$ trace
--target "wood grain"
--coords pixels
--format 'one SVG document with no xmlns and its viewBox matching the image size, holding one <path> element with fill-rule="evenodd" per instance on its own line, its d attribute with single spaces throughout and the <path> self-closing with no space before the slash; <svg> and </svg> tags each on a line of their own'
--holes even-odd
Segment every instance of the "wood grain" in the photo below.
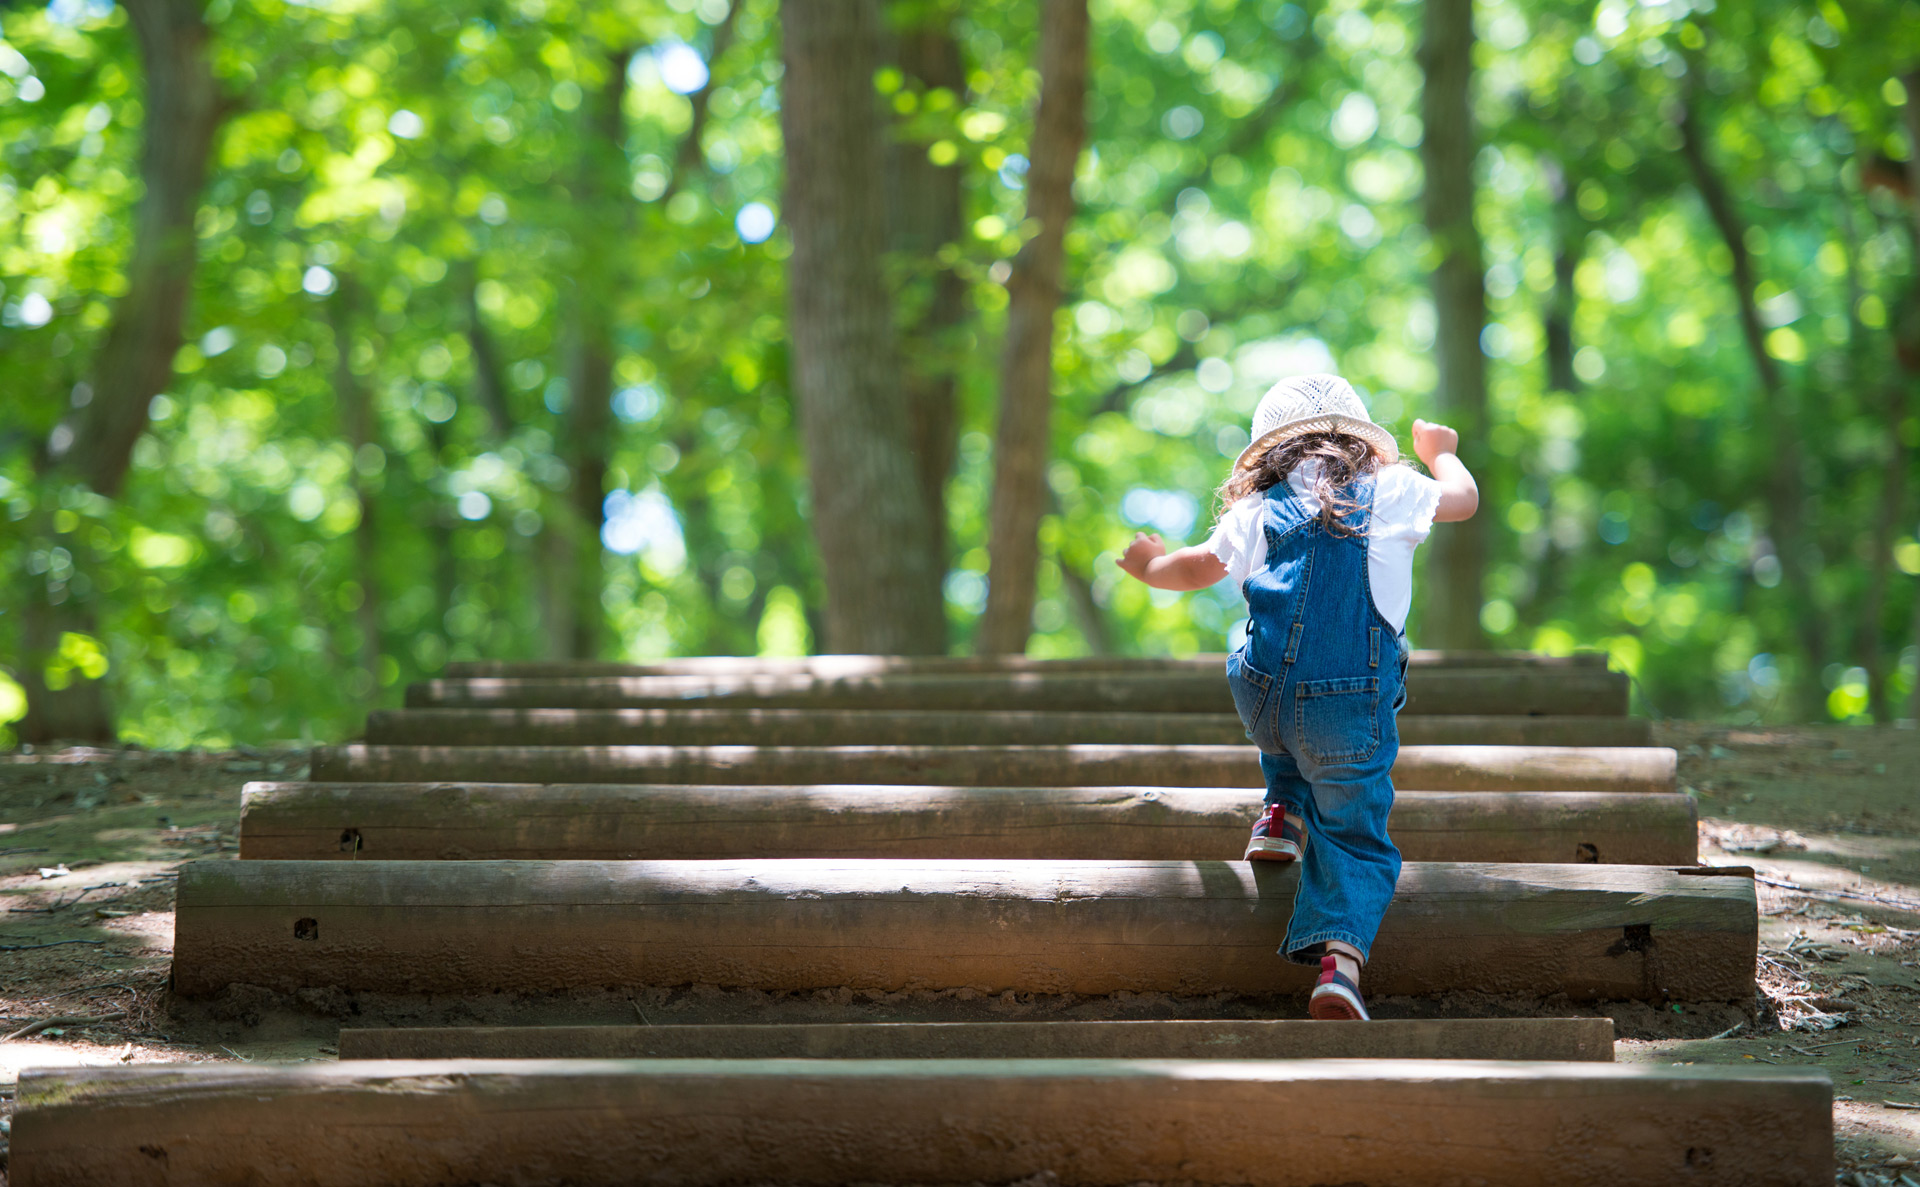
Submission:
<svg viewBox="0 0 1920 1187">
<path fill-rule="evenodd" d="M 1380 1187 L 1666 1187 L 1825 1187 L 1833 1181 L 1831 1082 L 1820 1070 L 1578 1063 L 1362 1060 L 1241 1061 L 987 1060 L 374 1061 L 286 1066 L 215 1064 L 29 1070 L 20 1077 L 10 1167 L 16 1187 L 141 1187 L 160 1182 L 259 1187 L 422 1187 L 479 1182 L 596 1187 L 653 1182 L 699 1187 L 758 1182 L 789 1184 L 1011 1182 L 1046 1170 L 1071 1187 L 1178 1181 L 1295 1187 L 1358 1182 Z"/>
<path fill-rule="evenodd" d="M 174 990 L 190 997 L 218 992 L 229 984 L 455 994 L 616 986 L 708 984 L 773 991 L 827 988 L 1063 993 L 1293 994 L 1309 987 L 1314 972 L 1276 957 L 1292 907 L 1296 872 L 1267 863 L 912 860 L 588 861 L 198 861 L 182 866 L 177 897 Z M 1371 993 L 1432 994 L 1456 990 L 1593 999 L 1748 1000 L 1753 992 L 1757 920 L 1751 871 L 1687 871 L 1637 866 L 1407 863 L 1367 971 Z"/>
<path fill-rule="evenodd" d="M 865 785 L 763 786 L 453 783 L 252 783 L 244 790 L 239 842 L 242 859 L 389 860 L 472 859 L 698 859 L 806 857 L 1176 860 L 1223 860 L 1239 856 L 1260 806 L 1260 791 L 1158 787 L 1050 788 Z M 1696 813 L 1686 795 L 1560 792 L 1403 792 L 1396 798 L 1390 834 L 1407 860 L 1685 865 L 1697 860 Z"/>
<path fill-rule="evenodd" d="M 1614 1030 L 1610 1017 L 1565 1018 L 1397 1019 L 1350 1026 L 1299 1019 L 1267 1020 L 1083 1021 L 1014 1022 L 472 1027 L 341 1029 L 340 1059 L 768 1058 L 901 1059 L 1113 1058 L 1130 1059 L 1281 1059 L 1342 1058 L 1612 1061 Z"/>
<path fill-rule="evenodd" d="M 1247 739 L 1238 717 L 1230 713 L 1032 712 L 954 712 L 929 710 L 657 709 L 379 709 L 369 713 L 364 741 L 376 745 L 756 745 L 795 746 L 852 745 L 1239 744 Z M 1597 716 L 1449 716 L 1401 716 L 1398 726 L 1402 744 L 1645 746 L 1651 742 L 1651 722 L 1638 718 Z"/>
<path fill-rule="evenodd" d="M 752 708 L 930 709 L 957 711 L 1104 711 L 1228 713 L 1233 709 L 1223 671 L 1174 670 L 1156 672 L 1084 671 L 1059 674 L 1031 671 L 919 672 L 816 676 L 806 672 L 618 676 L 438 679 L 408 686 L 407 707 L 536 708 L 658 708 L 706 706 Z M 1628 703 L 1628 677 L 1595 667 L 1573 666 L 1561 669 L 1523 667 L 1479 670 L 1439 667 L 1410 670 L 1406 711 L 1409 715 L 1625 715 Z"/>
<path fill-rule="evenodd" d="M 847 782 L 977 786 L 1085 786 L 1148 785 L 1245 788 L 1263 785 L 1255 748 L 1241 745 L 886 746 L 798 747 L 764 746 L 342 746 L 315 748 L 311 761 L 312 779 L 323 782 L 407 782 L 448 780 L 563 783 L 580 782 L 794 784 Z M 1392 772 L 1396 786 L 1417 790 L 1488 790 L 1674 792 L 1677 757 L 1672 749 L 1643 747 L 1402 746 Z"/>
</svg>

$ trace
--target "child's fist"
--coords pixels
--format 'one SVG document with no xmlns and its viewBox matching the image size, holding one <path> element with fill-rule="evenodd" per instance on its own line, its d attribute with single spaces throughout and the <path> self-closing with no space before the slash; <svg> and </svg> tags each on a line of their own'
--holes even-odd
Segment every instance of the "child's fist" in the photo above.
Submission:
<svg viewBox="0 0 1920 1187">
<path fill-rule="evenodd" d="M 1156 534 L 1136 533 L 1134 540 L 1116 562 L 1118 566 L 1133 577 L 1144 580 L 1145 569 L 1151 561 L 1165 555 L 1166 549 L 1161 537 Z"/>
<path fill-rule="evenodd" d="M 1416 418 L 1412 428 L 1415 452 L 1423 462 L 1431 466 L 1434 458 L 1444 453 L 1458 453 L 1459 435 L 1453 428 Z"/>
</svg>

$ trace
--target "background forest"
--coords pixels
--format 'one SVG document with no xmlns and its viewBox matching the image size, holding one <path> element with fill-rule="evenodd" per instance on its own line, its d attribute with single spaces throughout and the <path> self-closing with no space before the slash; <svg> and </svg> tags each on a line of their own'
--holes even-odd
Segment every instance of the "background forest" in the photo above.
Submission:
<svg viewBox="0 0 1920 1187">
<path fill-rule="evenodd" d="M 157 747 L 340 737 L 450 659 L 849 651 L 1192 654 L 1234 642 L 1237 590 L 1168 596 L 1122 580 L 1111 560 L 1137 528 L 1198 540 L 1261 391 L 1283 374 L 1338 369 L 1403 438 L 1415 414 L 1455 422 L 1484 491 L 1478 525 L 1432 550 L 1410 633 L 1418 646 L 1609 650 L 1648 713 L 1742 720 L 1884 720 L 1914 715 L 1920 562 L 1920 269 L 1915 266 L 1920 5 L 1906 0 L 1044 0 L 611 0 L 316 0 L 62 0 L 0 6 L 0 714 L 4 741 L 110 735 Z"/>
</svg>

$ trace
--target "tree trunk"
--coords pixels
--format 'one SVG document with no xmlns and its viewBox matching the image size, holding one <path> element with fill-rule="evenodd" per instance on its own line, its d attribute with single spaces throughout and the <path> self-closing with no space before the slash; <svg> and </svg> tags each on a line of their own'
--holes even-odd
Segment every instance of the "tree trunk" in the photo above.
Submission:
<svg viewBox="0 0 1920 1187">
<path fill-rule="evenodd" d="M 1553 255 L 1553 285 L 1542 319 L 1547 386 L 1551 390 L 1572 393 L 1579 390 L 1579 380 L 1573 368 L 1575 348 L 1572 324 L 1577 301 L 1574 279 L 1584 232 L 1564 169 L 1559 162 L 1549 158 L 1542 163 L 1552 204 L 1551 219 L 1554 228 Z"/>
<path fill-rule="evenodd" d="M 566 654 L 577 659 L 597 659 L 605 632 L 603 548 L 601 544 L 611 432 L 614 358 L 614 312 L 622 285 L 616 262 L 623 230 L 630 227 L 623 105 L 631 50 L 620 50 L 607 54 L 605 83 L 586 112 L 582 162 L 575 195 L 576 209 L 582 216 L 574 239 L 580 250 L 575 281 L 574 336 L 568 370 L 570 398 L 565 427 L 565 457 L 571 472 L 569 507 L 574 524 L 569 573 L 571 580 L 571 629 L 566 640 Z"/>
<path fill-rule="evenodd" d="M 1920 253 L 1920 104 L 1912 97 L 1920 94 L 1920 69 L 1907 73 L 1903 80 L 1910 100 L 1902 108 L 1909 144 L 1907 167 L 1910 198 L 1908 208 L 1913 234 L 1913 252 Z M 1920 596 L 1915 596 L 1912 637 L 1916 647 L 1916 670 L 1913 687 L 1908 700 L 1908 717 L 1920 719 Z M 1914 354 L 1897 349 L 1904 344 L 1896 342 L 1896 353 L 1899 357 L 1904 383 L 1911 384 L 1920 378 L 1913 368 Z M 1916 306 L 1920 308 L 1920 267 L 1916 267 L 1914 277 Z M 1893 423 L 1889 428 L 1897 450 L 1899 446 L 1899 423 Z M 1910 254 L 1910 259 L 1920 260 L 1920 254 Z"/>
<path fill-rule="evenodd" d="M 1047 501 L 1046 466 L 1050 452 L 1054 318 L 1060 302 L 1066 226 L 1074 210 L 1072 184 L 1086 132 L 1085 109 L 1089 24 L 1086 0 L 1046 0 L 1041 13 L 1039 56 L 1041 84 L 1027 175 L 1027 221 L 1038 228 L 1015 259 L 1007 284 L 1009 303 L 1000 377 L 1000 412 L 995 444 L 995 469 L 989 516 L 989 592 L 976 649 L 982 654 L 1023 653 L 1030 633 L 1039 559 L 1038 525 Z"/>
<path fill-rule="evenodd" d="M 1731 276 L 1741 329 L 1760 384 L 1762 399 L 1761 417 L 1770 432 L 1774 462 L 1764 486 L 1773 541 L 1789 593 L 1798 604 L 1792 610 L 1805 659 L 1795 683 L 1797 710 L 1803 719 L 1826 717 L 1819 678 L 1827 653 L 1825 627 L 1807 561 L 1803 459 L 1795 402 L 1765 344 L 1765 333 L 1754 295 L 1757 281 L 1745 239 L 1746 228 L 1724 184 L 1708 158 L 1693 103 L 1695 95 L 1689 94 L 1679 112 L 1678 127 L 1682 142 L 1681 151 L 1705 207 L 1731 256 Z"/>
<path fill-rule="evenodd" d="M 709 75 L 706 83 L 687 97 L 690 107 L 690 123 L 677 149 L 672 171 L 667 184 L 656 203 L 662 207 L 697 173 L 704 169 L 703 134 L 709 117 L 710 103 L 719 61 L 732 43 L 737 16 L 746 0 L 732 0 L 725 16 L 713 31 L 708 57 Z"/>
<path fill-rule="evenodd" d="M 1473 35 L 1473 0 L 1427 0 L 1419 61 L 1425 78 L 1422 94 L 1424 193 L 1424 218 L 1439 259 L 1431 279 L 1435 309 L 1439 415 L 1459 432 L 1461 458 L 1478 473 L 1491 453 L 1486 448 L 1486 368 L 1480 340 L 1486 318 L 1482 245 L 1474 220 L 1473 162 L 1477 150 L 1471 103 Z M 1422 622 L 1427 646 L 1473 650 L 1485 646 L 1480 617 L 1486 560 L 1486 515 L 1438 531 L 1429 544 Z"/>
<path fill-rule="evenodd" d="M 951 264 L 937 258 L 942 249 L 960 240 L 963 233 L 961 171 L 958 165 L 937 166 L 928 159 L 929 141 L 894 137 L 888 151 L 889 249 L 907 269 L 909 278 L 898 302 L 904 312 L 897 325 L 912 426 L 912 440 L 935 553 L 943 572 L 949 562 L 945 490 L 955 463 L 958 432 L 956 393 L 957 350 L 951 338 L 965 319 L 965 284 Z M 904 77 L 923 92 L 944 88 L 958 99 L 966 93 L 964 66 L 950 11 L 925 9 L 921 22 L 898 33 L 894 57 Z"/>
<path fill-rule="evenodd" d="M 212 144 L 225 110 L 211 65 L 210 36 L 198 0 L 126 0 L 145 75 L 145 131 L 141 159 L 142 196 L 136 209 L 132 251 L 122 296 L 93 365 L 91 381 L 76 388 L 73 414 L 54 429 L 45 448 L 44 486 L 50 490 L 75 480 L 110 498 L 119 495 L 136 443 L 148 425 L 150 401 L 170 384 L 196 262 L 195 219 Z M 98 612 L 89 599 L 95 584 L 89 580 L 32 590 L 23 620 L 21 677 L 29 708 L 16 731 L 23 742 L 42 743 L 55 739 L 112 740 L 116 731 L 102 681 L 75 676 L 63 689 L 49 688 L 45 669 L 68 632 L 98 638 Z M 76 564 L 83 560 L 85 548 L 75 548 Z"/>
<path fill-rule="evenodd" d="M 380 631 L 379 542 L 375 493 L 368 477 L 359 468 L 359 460 L 366 451 L 379 448 L 375 414 L 368 390 L 351 366 L 353 316 L 358 304 L 358 289 L 351 276 L 340 275 L 337 293 L 327 306 L 336 352 L 334 383 L 344 437 L 355 453 L 352 480 L 360 516 L 354 535 L 356 575 L 364 594 L 355 616 L 362 640 L 357 661 L 378 687 L 382 649 Z"/>
<path fill-rule="evenodd" d="M 793 383 L 811 479 L 813 525 L 822 556 L 827 596 L 824 645 L 831 651 L 923 654 L 941 651 L 944 638 L 943 573 L 913 451 L 913 422 L 894 340 L 892 300 L 884 274 L 886 207 L 882 186 L 887 128 L 871 82 L 881 55 L 883 29 L 877 0 L 785 0 L 782 7 L 784 80 L 781 115 L 787 162 L 786 217 L 794 243 L 788 270 Z"/>
</svg>

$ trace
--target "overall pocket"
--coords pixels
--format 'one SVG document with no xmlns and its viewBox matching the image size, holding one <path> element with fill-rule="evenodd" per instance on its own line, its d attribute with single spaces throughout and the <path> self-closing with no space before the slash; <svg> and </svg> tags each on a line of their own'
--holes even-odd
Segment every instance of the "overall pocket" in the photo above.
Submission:
<svg viewBox="0 0 1920 1187">
<path fill-rule="evenodd" d="M 1277 726 L 1277 712 L 1269 712 L 1273 689 L 1273 677 L 1248 663 L 1244 649 L 1230 654 L 1227 661 L 1227 674 L 1229 686 L 1237 712 L 1249 739 L 1263 752 L 1278 754 L 1284 752 Z"/>
<path fill-rule="evenodd" d="M 1296 737 L 1302 754 L 1318 764 L 1329 765 L 1360 762 L 1372 757 L 1380 745 L 1379 684 L 1377 676 L 1301 681 L 1296 686 Z"/>
</svg>

